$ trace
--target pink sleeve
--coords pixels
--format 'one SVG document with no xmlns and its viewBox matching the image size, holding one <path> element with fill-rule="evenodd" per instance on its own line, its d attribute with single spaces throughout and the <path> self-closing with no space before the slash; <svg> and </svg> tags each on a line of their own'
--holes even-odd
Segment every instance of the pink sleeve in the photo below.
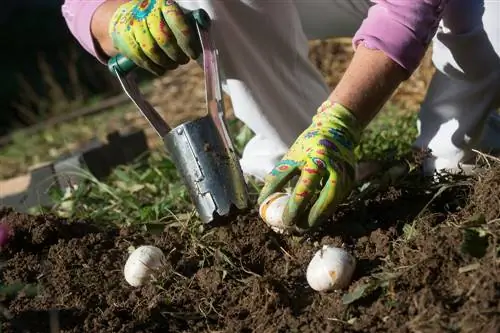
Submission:
<svg viewBox="0 0 500 333">
<path fill-rule="evenodd" d="M 374 4 L 369 10 L 367 18 L 363 22 L 353 39 L 353 46 L 357 47 L 361 43 L 368 48 L 382 50 L 392 59 L 408 71 L 410 75 L 419 65 L 432 39 L 436 32 L 444 10 L 449 0 L 371 0 Z"/>
<path fill-rule="evenodd" d="M 62 6 L 62 13 L 70 31 L 86 51 L 87 51 L 98 59 L 101 63 L 106 63 L 106 60 L 99 56 L 96 50 L 91 33 L 91 20 L 95 10 L 107 0 L 66 0 Z"/>
</svg>

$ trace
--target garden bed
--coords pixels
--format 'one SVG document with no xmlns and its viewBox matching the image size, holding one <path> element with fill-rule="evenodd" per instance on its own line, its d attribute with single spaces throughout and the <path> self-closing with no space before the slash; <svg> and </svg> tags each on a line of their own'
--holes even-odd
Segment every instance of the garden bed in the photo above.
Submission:
<svg viewBox="0 0 500 333">
<path fill-rule="evenodd" d="M 4 284 L 22 283 L 37 286 L 36 296 L 21 292 L 3 300 L 4 314 L 12 316 L 3 320 L 2 332 L 50 332 L 50 320 L 63 332 L 391 332 L 497 332 L 500 327 L 500 285 L 498 257 L 500 230 L 500 169 L 494 168 L 473 179 L 465 177 L 435 185 L 418 176 L 409 176 L 398 184 L 362 197 L 353 196 L 332 221 L 308 237 L 298 238 L 275 234 L 259 219 L 255 210 L 233 219 L 223 226 L 207 229 L 190 220 L 165 225 L 165 229 L 155 233 L 140 230 L 105 226 L 96 221 L 69 221 L 50 215 L 25 215 L 6 209 L 0 211 L 0 221 L 13 227 L 14 236 L 1 253 L 6 263 L 0 273 Z M 359 262 L 349 290 L 322 294 L 314 291 L 306 284 L 305 271 L 309 261 L 322 244 L 342 246 L 352 251 Z M 155 280 L 139 288 L 129 287 L 122 274 L 130 246 L 155 245 L 163 250 L 168 262 L 155 276 Z"/>
</svg>

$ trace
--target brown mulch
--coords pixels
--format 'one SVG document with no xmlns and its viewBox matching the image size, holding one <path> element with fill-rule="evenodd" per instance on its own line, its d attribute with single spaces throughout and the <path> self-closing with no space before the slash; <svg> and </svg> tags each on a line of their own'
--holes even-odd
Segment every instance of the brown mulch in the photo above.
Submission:
<svg viewBox="0 0 500 333">
<path fill-rule="evenodd" d="M 0 211 L 0 222 L 13 227 L 14 237 L 1 253 L 3 264 L 0 275 L 4 284 L 19 282 L 39 285 L 38 296 L 4 297 L 2 304 L 13 318 L 3 321 L 2 332 L 49 332 L 51 315 L 62 332 L 379 332 L 475 332 L 493 333 L 500 329 L 500 286 L 498 252 L 500 205 L 500 168 L 481 175 L 478 182 L 466 181 L 463 185 L 448 188 L 430 204 L 428 212 L 417 219 L 410 239 L 407 228 L 436 192 L 426 190 L 425 179 L 415 179 L 373 194 L 363 199 L 352 200 L 340 210 L 334 219 L 309 237 L 298 239 L 274 234 L 259 219 L 255 211 L 239 216 L 226 225 L 200 233 L 186 226 L 168 228 L 159 235 L 125 229 L 103 229 L 88 221 L 70 222 L 48 215 L 35 217 L 4 210 Z M 357 268 L 348 293 L 374 281 L 372 276 L 384 276 L 386 284 L 347 306 L 341 302 L 344 292 L 318 293 L 309 288 L 305 276 L 306 265 L 322 244 L 344 246 L 357 257 Z M 168 264 L 156 274 L 156 281 L 135 289 L 126 283 L 122 273 L 129 246 L 156 245 L 166 254 Z M 487 250 L 482 258 L 475 258 L 461 250 L 464 223 L 477 220 L 480 213 L 490 234 Z"/>
</svg>

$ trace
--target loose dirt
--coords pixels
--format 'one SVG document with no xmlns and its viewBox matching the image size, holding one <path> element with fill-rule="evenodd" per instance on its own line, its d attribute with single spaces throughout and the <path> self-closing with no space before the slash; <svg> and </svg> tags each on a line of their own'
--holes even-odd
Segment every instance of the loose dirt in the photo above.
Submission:
<svg viewBox="0 0 500 333">
<path fill-rule="evenodd" d="M 275 234 L 260 221 L 255 210 L 220 227 L 200 231 L 197 225 L 168 226 L 160 235 L 131 229 L 103 229 L 91 221 L 67 221 L 51 216 L 29 216 L 6 210 L 0 211 L 0 220 L 12 228 L 14 237 L 1 253 L 3 264 L 0 275 L 4 284 L 19 282 L 38 285 L 38 296 L 21 294 L 3 298 L 2 304 L 13 318 L 4 320 L 1 332 L 49 332 L 51 319 L 62 332 L 369 332 L 497 332 L 500 328 L 500 286 L 498 252 L 500 205 L 500 168 L 481 175 L 477 181 L 455 180 L 455 186 L 431 189 L 424 178 L 415 177 L 363 197 L 353 196 L 331 222 L 304 239 Z M 353 252 L 358 261 L 352 284 L 346 292 L 318 293 L 309 288 L 305 277 L 306 265 L 322 244 L 343 246 Z M 122 274 L 129 247 L 145 244 L 156 245 L 164 251 L 168 262 L 147 285 L 137 288 L 127 285 Z M 487 249 L 481 259 L 462 251 L 464 226 L 478 225 L 489 233 Z M 374 286 L 376 281 L 383 282 L 352 304 L 343 304 L 343 296 L 367 285 Z M 428 203 L 428 210 L 411 223 Z M 442 194 L 430 202 L 440 188 Z"/>
</svg>

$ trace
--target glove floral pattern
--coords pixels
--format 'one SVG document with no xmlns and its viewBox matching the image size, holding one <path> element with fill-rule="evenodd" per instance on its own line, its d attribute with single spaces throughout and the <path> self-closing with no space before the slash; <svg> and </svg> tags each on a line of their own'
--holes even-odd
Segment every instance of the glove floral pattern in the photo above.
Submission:
<svg viewBox="0 0 500 333">
<path fill-rule="evenodd" d="M 175 69 L 178 65 L 188 63 L 190 58 L 195 59 L 201 54 L 201 46 L 196 32 L 189 23 L 181 9 L 175 1 L 169 0 L 142 0 L 138 1 L 130 1 L 120 6 L 113 15 L 109 25 L 109 33 L 116 49 L 123 55 L 130 59 L 137 65 L 160 76 L 167 70 Z"/>
<path fill-rule="evenodd" d="M 339 204 L 345 199 L 352 189 L 355 177 L 355 163 L 354 148 L 358 144 L 362 129 L 350 111 L 341 105 L 328 100 L 321 105 L 313 119 L 312 123 L 298 138 L 286 154 L 265 179 L 265 183 L 258 200 L 259 204 L 273 193 L 282 189 L 285 184 L 295 176 L 300 176 L 284 211 L 283 220 L 286 226 L 291 227 L 296 226 L 298 230 L 306 230 L 322 222 L 334 213 Z M 307 218 L 303 219 L 303 214 L 309 210 Z"/>
</svg>

